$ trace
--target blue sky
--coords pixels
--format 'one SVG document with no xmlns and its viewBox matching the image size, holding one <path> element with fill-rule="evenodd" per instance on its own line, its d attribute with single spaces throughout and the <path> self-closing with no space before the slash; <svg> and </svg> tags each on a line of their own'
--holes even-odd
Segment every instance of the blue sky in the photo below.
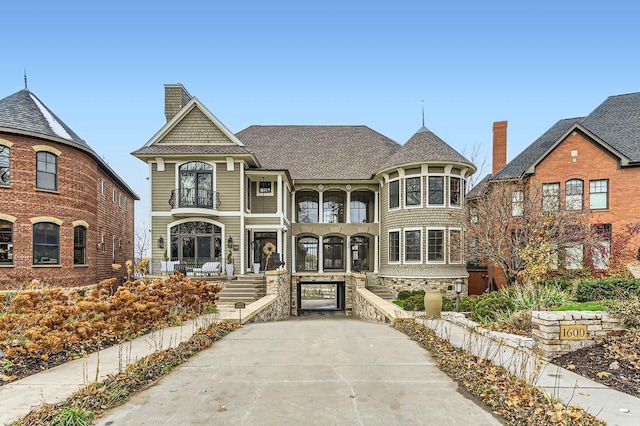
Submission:
<svg viewBox="0 0 640 426">
<path fill-rule="evenodd" d="M 421 125 L 421 100 L 424 104 L 426 126 L 460 152 L 469 153 L 474 145 L 489 159 L 493 121 L 508 120 L 508 156 L 510 160 L 559 119 L 586 115 L 610 95 L 640 91 L 640 3 L 628 1 L 589 2 L 567 1 L 516 2 L 512 1 L 334 1 L 312 2 L 291 1 L 113 1 L 108 2 L 24 0 L 1 5 L 3 65 L 0 69 L 0 99 L 23 88 L 23 69 L 27 71 L 29 88 L 105 160 L 143 199 L 136 205 L 138 221 L 148 216 L 147 166 L 129 154 L 146 143 L 165 122 L 163 111 L 164 83 L 181 83 L 235 133 L 252 124 L 364 124 L 403 144 Z"/>
</svg>

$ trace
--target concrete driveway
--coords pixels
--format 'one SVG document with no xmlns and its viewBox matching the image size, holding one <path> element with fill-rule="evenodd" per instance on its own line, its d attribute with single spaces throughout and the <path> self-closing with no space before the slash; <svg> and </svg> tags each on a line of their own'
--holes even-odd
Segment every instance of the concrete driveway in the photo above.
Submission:
<svg viewBox="0 0 640 426">
<path fill-rule="evenodd" d="M 312 314 L 304 318 L 269 323 L 249 324 L 234 332 L 174 370 L 171 374 L 131 398 L 127 404 L 109 411 L 96 423 L 102 425 L 324 425 L 497 425 L 502 424 L 488 412 L 457 392 L 457 385 L 436 367 L 429 354 L 404 335 L 389 326 L 329 315 Z"/>
</svg>

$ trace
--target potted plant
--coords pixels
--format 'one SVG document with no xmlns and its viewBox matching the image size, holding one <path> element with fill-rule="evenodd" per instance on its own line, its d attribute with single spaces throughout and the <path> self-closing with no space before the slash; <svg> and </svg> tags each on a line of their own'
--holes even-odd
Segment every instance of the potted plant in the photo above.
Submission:
<svg viewBox="0 0 640 426">
<path fill-rule="evenodd" d="M 226 269 L 226 274 L 228 275 L 232 275 L 234 274 L 233 255 L 232 251 L 230 249 L 227 256 L 227 262 L 225 267 Z"/>
</svg>

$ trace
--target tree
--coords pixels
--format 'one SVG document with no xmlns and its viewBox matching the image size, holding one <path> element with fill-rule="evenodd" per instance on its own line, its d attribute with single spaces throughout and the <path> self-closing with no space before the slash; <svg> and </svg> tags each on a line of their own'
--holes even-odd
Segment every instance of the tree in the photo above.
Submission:
<svg viewBox="0 0 640 426">
<path fill-rule="evenodd" d="M 585 209 L 571 209 L 561 208 L 560 194 L 548 191 L 543 194 L 538 185 L 529 185 L 526 180 L 490 181 L 482 194 L 468 202 L 469 223 L 467 235 L 469 257 L 493 265 L 501 267 L 509 284 L 514 284 L 519 280 L 528 284 L 535 284 L 545 277 L 549 271 L 562 265 L 582 264 L 582 256 L 577 253 L 584 253 L 584 248 L 595 246 L 600 238 L 589 223 L 589 211 Z"/>
<path fill-rule="evenodd" d="M 471 163 L 477 165 L 477 171 L 472 175 L 467 178 L 466 187 L 467 192 L 474 188 L 485 176 L 489 167 L 488 160 L 487 161 L 488 156 L 487 152 L 481 153 L 482 145 L 477 143 L 472 145 L 469 150 L 466 145 L 461 154 L 471 161 Z"/>
<path fill-rule="evenodd" d="M 143 221 L 140 226 L 136 228 L 134 236 L 134 262 L 136 267 L 138 266 L 144 257 L 146 257 L 148 252 L 150 248 L 150 233 L 147 226 L 146 222 Z"/>
</svg>

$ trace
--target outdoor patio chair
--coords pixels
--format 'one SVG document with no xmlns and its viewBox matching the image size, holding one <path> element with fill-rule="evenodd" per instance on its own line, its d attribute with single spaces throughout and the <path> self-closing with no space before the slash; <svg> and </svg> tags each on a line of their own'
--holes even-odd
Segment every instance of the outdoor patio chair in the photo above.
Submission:
<svg viewBox="0 0 640 426">
<path fill-rule="evenodd" d="M 219 275 L 221 272 L 221 262 L 216 262 L 210 261 L 205 263 L 199 268 L 194 268 L 193 271 L 196 275 L 200 275 L 204 276 L 205 274 L 209 276 L 213 274 Z"/>
</svg>

